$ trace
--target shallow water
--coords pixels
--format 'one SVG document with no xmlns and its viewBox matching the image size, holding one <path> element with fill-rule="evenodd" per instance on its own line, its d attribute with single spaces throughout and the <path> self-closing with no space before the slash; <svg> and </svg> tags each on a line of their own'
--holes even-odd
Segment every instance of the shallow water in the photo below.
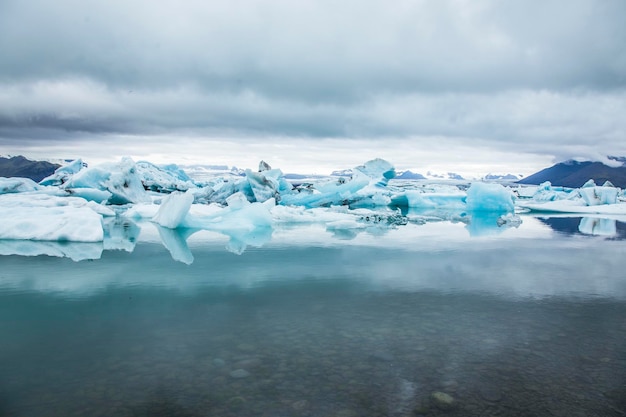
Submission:
<svg viewBox="0 0 626 417">
<path fill-rule="evenodd" d="M 100 259 L 77 262 L 62 257 L 5 255 L 0 258 L 0 416 L 441 416 L 623 416 L 626 412 L 626 280 L 623 264 L 626 242 L 622 239 L 623 223 L 617 222 L 611 235 L 590 236 L 571 226 L 580 219 L 565 221 L 525 217 L 521 226 L 474 238 L 465 224 L 444 222 L 368 231 L 351 236 L 309 226 L 274 231 L 270 240 L 239 255 L 227 251 L 228 237 L 201 232 L 192 236 L 184 246 L 193 257 L 190 265 L 172 260 L 173 253 L 160 244 L 158 232 L 144 224 L 133 252 L 103 250 Z"/>
</svg>

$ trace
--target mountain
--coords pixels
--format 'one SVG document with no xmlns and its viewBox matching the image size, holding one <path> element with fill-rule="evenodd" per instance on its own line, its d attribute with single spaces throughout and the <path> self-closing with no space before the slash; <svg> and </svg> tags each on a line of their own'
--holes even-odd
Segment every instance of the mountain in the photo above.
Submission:
<svg viewBox="0 0 626 417">
<path fill-rule="evenodd" d="M 484 180 L 489 181 L 495 181 L 500 180 L 509 181 L 507 180 L 515 181 L 520 179 L 522 175 L 509 174 L 511 173 L 501 175 L 499 174 L 492 174 L 490 173 L 483 177 Z"/>
<path fill-rule="evenodd" d="M 413 173 L 412 171 L 408 170 L 407 171 L 401 172 L 395 177 L 395 179 L 408 180 L 420 180 L 425 179 L 427 178 L 418 173 Z"/>
<path fill-rule="evenodd" d="M 551 167 L 544 169 L 517 182 L 523 184 L 540 184 L 546 181 L 550 181 L 553 185 L 557 185 L 574 188 L 580 187 L 590 179 L 594 179 L 595 183 L 600 185 L 608 180 L 617 187 L 626 188 L 626 158 L 622 157 L 610 157 L 608 158 L 623 164 L 618 167 L 610 167 L 600 162 L 584 161 L 582 162 L 570 160 L 556 164 Z"/>
<path fill-rule="evenodd" d="M 446 180 L 465 180 L 465 178 L 458 174 L 453 172 L 450 172 L 443 174 L 428 171 L 426 175 L 427 180 L 428 179 L 433 179 L 437 180 L 441 179 Z"/>
<path fill-rule="evenodd" d="M 20 177 L 29 178 L 36 182 L 40 181 L 44 178 L 52 174 L 61 165 L 43 161 L 33 161 L 21 156 L 15 156 L 7 158 L 0 157 L 0 177 Z"/>
</svg>

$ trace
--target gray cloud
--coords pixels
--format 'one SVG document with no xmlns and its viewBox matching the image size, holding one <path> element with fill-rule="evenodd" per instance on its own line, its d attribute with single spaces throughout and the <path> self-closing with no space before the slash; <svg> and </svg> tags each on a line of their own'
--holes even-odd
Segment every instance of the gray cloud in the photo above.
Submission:
<svg viewBox="0 0 626 417">
<path fill-rule="evenodd" d="M 139 137 L 168 134 L 252 140 L 259 137 L 368 139 L 377 144 L 396 137 L 418 144 L 418 138 L 446 137 L 461 146 L 469 144 L 563 157 L 610 153 L 625 154 L 626 72 L 626 3 L 620 0 L 474 1 L 345 1 L 189 1 L 181 3 L 64 0 L 57 2 L 4 0 L 0 6 L 0 144 L 49 143 L 99 136 L 132 135 Z"/>
</svg>

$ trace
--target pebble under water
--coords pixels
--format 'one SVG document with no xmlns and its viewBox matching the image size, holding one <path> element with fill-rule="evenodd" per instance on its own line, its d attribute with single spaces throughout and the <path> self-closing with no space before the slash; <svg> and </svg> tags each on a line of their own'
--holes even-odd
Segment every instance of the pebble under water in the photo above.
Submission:
<svg viewBox="0 0 626 417">
<path fill-rule="evenodd" d="M 479 249 L 400 251 L 395 249 L 352 247 L 268 248 L 249 251 L 239 256 L 208 248 L 194 250 L 195 262 L 190 266 L 172 263 L 156 245 L 139 245 L 133 254 L 111 252 L 98 261 L 76 263 L 63 258 L 3 256 L 0 277 L 0 417 L 9 416 L 269 416 L 364 416 L 622 416 L 626 414 L 626 287 L 618 266 L 625 243 L 559 238 L 505 244 L 484 242 Z M 518 284 L 522 276 L 543 283 L 539 293 Z M 554 268 L 547 270 L 541 254 L 549 250 Z M 64 275 L 74 277 L 57 286 L 50 283 Z M 578 287 L 572 283 L 591 280 L 600 284 Z"/>
</svg>

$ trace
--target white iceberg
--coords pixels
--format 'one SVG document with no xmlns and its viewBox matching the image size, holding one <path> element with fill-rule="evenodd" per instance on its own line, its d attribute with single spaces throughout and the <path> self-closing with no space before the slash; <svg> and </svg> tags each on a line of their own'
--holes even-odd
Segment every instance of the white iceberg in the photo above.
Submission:
<svg viewBox="0 0 626 417">
<path fill-rule="evenodd" d="M 68 178 L 61 188 L 71 192 L 80 193 L 80 189 L 94 189 L 111 193 L 111 196 L 106 200 L 110 204 L 126 204 L 131 203 L 146 202 L 150 200 L 144 188 L 140 177 L 137 172 L 135 164 L 132 159 L 125 157 L 118 163 L 107 163 L 96 166 L 83 169 Z"/>
<path fill-rule="evenodd" d="M 245 171 L 246 180 L 253 196 L 252 202 L 264 202 L 270 199 L 280 200 L 281 193 L 283 193 L 291 191 L 291 186 L 283 177 L 282 171 L 278 169 L 271 169 L 266 163 L 264 168 L 270 168 L 258 172 L 254 172 L 249 169 Z"/>
<path fill-rule="evenodd" d="M 59 186 L 65 183 L 67 180 L 86 166 L 80 158 L 60 167 L 51 175 L 41 180 L 38 184 L 45 186 Z"/>
<path fill-rule="evenodd" d="M 308 208 L 319 207 L 328 207 L 334 205 L 375 206 L 387 205 L 390 201 L 390 192 L 386 187 L 389 180 L 395 177 L 395 170 L 392 164 L 382 159 L 375 159 L 353 169 L 351 178 L 347 180 L 342 177 L 329 180 L 315 184 L 308 184 L 298 187 L 289 193 L 281 194 L 279 203 L 283 205 L 291 205 L 304 206 Z"/>
<path fill-rule="evenodd" d="M 190 189 L 196 188 L 196 186 L 191 178 L 181 169 L 175 164 L 166 165 L 160 167 L 149 162 L 145 161 L 138 161 L 136 164 L 136 170 L 143 186 L 147 190 L 162 193 L 170 193 L 176 191 L 186 191 Z"/>
<path fill-rule="evenodd" d="M 53 241 L 84 242 L 99 242 L 103 240 L 102 216 L 87 207 L 74 207 L 70 206 L 49 208 L 45 207 L 22 207 L 18 209 L 0 206 L 0 217 L 2 221 L 0 225 L 0 239 Z"/>
<path fill-rule="evenodd" d="M 103 240 L 103 229 L 102 222 L 103 216 L 108 217 L 115 216 L 115 212 L 105 206 L 77 197 L 62 197 L 41 192 L 0 195 L 0 239 L 20 239 L 46 241 L 99 242 Z"/>
<path fill-rule="evenodd" d="M 32 180 L 28 178 L 12 177 L 10 178 L 0 177 L 0 194 L 19 193 L 36 191 L 42 189 L 37 183 Z"/>
<path fill-rule="evenodd" d="M 606 186 L 594 186 L 592 187 L 584 187 L 578 190 L 578 192 L 583 200 L 587 206 L 594 206 L 608 204 L 616 204 L 618 196 L 620 190 L 618 188 Z"/>
<path fill-rule="evenodd" d="M 181 226 L 187 215 L 194 200 L 193 194 L 187 192 L 185 193 L 175 192 L 166 197 L 161 204 L 157 212 L 152 219 L 152 221 L 164 227 L 171 229 L 175 229 Z"/>
<path fill-rule="evenodd" d="M 581 188 L 568 190 L 558 187 L 552 187 L 549 182 L 542 184 L 532 199 L 518 203 L 519 206 L 533 211 L 546 212 L 574 213 L 589 214 L 609 214 L 613 215 L 626 214 L 626 203 L 621 201 L 621 189 L 613 186 L 608 180 L 603 186 L 597 186 L 593 180 L 588 180 Z"/>
<path fill-rule="evenodd" d="M 558 186 L 554 186 L 548 181 L 547 181 L 537 186 L 534 192 L 530 197 L 533 201 L 538 202 L 544 202 L 562 200 L 571 198 L 576 197 L 576 193 L 571 193 L 572 189 L 568 189 L 564 187 Z"/>
</svg>

